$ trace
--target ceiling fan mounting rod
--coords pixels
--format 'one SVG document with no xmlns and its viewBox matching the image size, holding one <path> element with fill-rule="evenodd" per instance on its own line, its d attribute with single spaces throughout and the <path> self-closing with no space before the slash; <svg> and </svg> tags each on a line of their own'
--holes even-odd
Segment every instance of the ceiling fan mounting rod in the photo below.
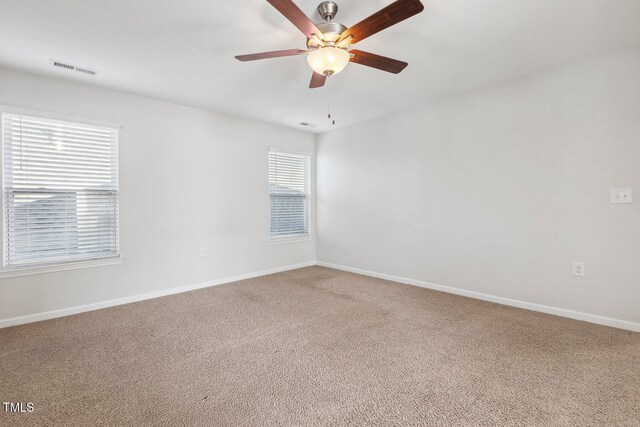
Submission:
<svg viewBox="0 0 640 427">
<path fill-rule="evenodd" d="M 320 15 L 327 23 L 334 19 L 338 11 L 338 6 L 335 2 L 331 1 L 324 1 L 320 3 L 317 9 Z"/>
</svg>

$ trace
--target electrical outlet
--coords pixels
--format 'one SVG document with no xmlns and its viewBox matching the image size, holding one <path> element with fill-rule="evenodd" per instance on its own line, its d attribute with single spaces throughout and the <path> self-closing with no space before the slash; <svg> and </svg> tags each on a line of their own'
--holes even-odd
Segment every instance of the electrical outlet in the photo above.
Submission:
<svg viewBox="0 0 640 427">
<path fill-rule="evenodd" d="M 331 245 L 332 243 L 331 237 L 327 236 L 325 237 L 326 243 L 327 245 Z"/>
<path fill-rule="evenodd" d="M 610 190 L 610 203 L 615 204 L 623 204 L 632 203 L 632 188 L 614 188 Z"/>
<path fill-rule="evenodd" d="M 577 277 L 584 277 L 585 273 L 584 274 L 585 267 L 584 263 L 580 262 L 573 262 L 572 265 L 573 275 Z"/>
<path fill-rule="evenodd" d="M 202 247 L 201 249 L 200 247 L 200 256 L 202 257 L 206 257 L 207 255 L 207 249 L 206 247 Z"/>
</svg>

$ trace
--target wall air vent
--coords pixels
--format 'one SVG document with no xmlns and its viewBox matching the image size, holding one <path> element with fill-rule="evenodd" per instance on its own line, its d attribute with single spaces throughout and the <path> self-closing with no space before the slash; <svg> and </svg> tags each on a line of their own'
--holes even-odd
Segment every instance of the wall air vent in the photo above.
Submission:
<svg viewBox="0 0 640 427">
<path fill-rule="evenodd" d="M 97 71 L 82 67 L 75 66 L 75 70 L 78 72 L 84 73 L 90 75 L 95 75 Z"/>
<path fill-rule="evenodd" d="M 52 65 L 58 67 L 66 69 L 73 70 L 75 69 L 75 66 L 70 64 L 62 63 L 64 62 L 54 61 L 52 59 Z"/>
<path fill-rule="evenodd" d="M 50 63 L 52 66 L 72 71 L 76 71 L 84 74 L 91 75 L 96 75 L 97 73 L 96 71 L 85 67 L 77 66 L 76 65 L 52 59 Z"/>
</svg>

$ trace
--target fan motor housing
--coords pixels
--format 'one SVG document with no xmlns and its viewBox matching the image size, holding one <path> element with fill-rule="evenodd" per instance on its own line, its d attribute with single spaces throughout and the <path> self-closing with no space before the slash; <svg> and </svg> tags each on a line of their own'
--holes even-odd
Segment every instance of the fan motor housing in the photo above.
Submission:
<svg viewBox="0 0 640 427">
<path fill-rule="evenodd" d="M 328 42 L 334 42 L 338 41 L 342 33 L 347 30 L 347 27 L 339 23 L 335 22 L 324 22 L 315 24 L 319 31 L 321 31 L 323 35 L 323 41 Z M 317 48 L 318 44 L 315 40 L 311 39 L 307 39 L 307 46 L 310 48 Z"/>
</svg>

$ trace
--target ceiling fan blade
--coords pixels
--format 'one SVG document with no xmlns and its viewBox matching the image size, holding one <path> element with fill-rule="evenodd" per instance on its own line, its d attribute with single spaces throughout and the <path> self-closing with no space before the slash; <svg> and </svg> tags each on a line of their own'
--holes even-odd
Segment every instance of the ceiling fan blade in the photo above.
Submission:
<svg viewBox="0 0 640 427">
<path fill-rule="evenodd" d="M 322 39 L 323 35 L 322 34 L 311 20 L 290 0 L 266 0 L 310 39 L 314 33 L 315 34 Z"/>
<path fill-rule="evenodd" d="M 327 76 L 319 73 L 313 72 L 309 87 L 310 88 L 318 88 L 324 86 Z"/>
<path fill-rule="evenodd" d="M 341 35 L 341 40 L 350 35 L 353 37 L 351 44 L 356 43 L 374 34 L 400 22 L 413 16 L 423 11 L 424 7 L 419 0 L 398 0 L 344 31 Z"/>
<path fill-rule="evenodd" d="M 283 50 L 266 52 L 251 54 L 241 55 L 235 56 L 236 59 L 243 62 L 248 61 L 281 57 L 292 56 L 304 54 L 308 52 L 307 50 L 293 49 Z"/>
<path fill-rule="evenodd" d="M 356 63 L 388 72 L 396 74 L 402 71 L 409 63 L 374 54 L 358 50 L 351 50 L 350 53 L 355 55 L 351 57 L 350 62 Z"/>
</svg>

